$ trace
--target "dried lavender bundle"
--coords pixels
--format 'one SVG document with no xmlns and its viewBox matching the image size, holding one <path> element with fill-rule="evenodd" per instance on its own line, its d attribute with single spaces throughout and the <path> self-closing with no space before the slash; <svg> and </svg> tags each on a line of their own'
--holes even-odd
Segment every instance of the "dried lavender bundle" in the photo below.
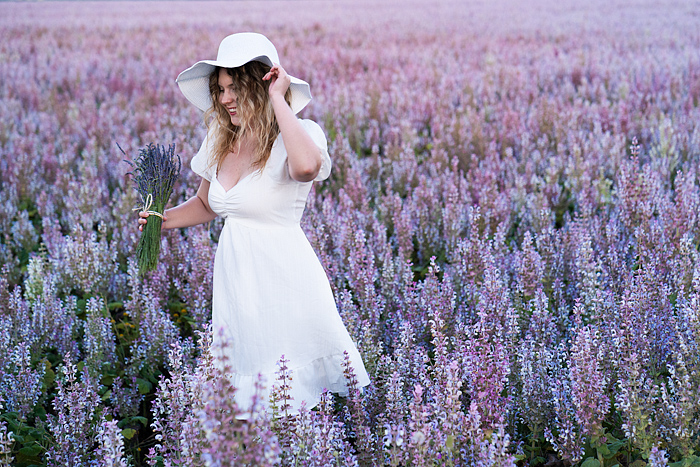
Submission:
<svg viewBox="0 0 700 467">
<path fill-rule="evenodd" d="M 175 155 L 175 144 L 170 144 L 167 150 L 162 146 L 151 143 L 146 147 L 141 149 L 138 156 L 134 162 L 127 161 L 133 168 L 131 174 L 136 184 L 136 189 L 144 204 L 136 209 L 145 211 L 150 214 L 148 221 L 144 227 L 136 251 L 139 269 L 143 273 L 156 269 L 160 252 L 160 243 L 164 209 L 172 193 L 174 185 L 180 173 L 181 163 L 179 155 Z"/>
</svg>

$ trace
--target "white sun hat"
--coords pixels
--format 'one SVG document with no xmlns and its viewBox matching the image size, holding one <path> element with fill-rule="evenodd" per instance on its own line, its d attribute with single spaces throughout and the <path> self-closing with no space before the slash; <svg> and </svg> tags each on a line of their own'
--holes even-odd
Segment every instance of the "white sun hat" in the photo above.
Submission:
<svg viewBox="0 0 700 467">
<path fill-rule="evenodd" d="M 180 73 L 176 80 L 182 93 L 193 104 L 202 111 L 206 111 L 212 106 L 212 102 L 209 88 L 209 77 L 216 67 L 231 68 L 239 67 L 251 61 L 259 61 L 271 67 L 275 64 L 280 64 L 277 50 L 266 36 L 256 33 L 239 33 L 230 35 L 223 39 L 219 47 L 216 60 L 202 60 Z M 307 82 L 289 75 L 291 80 L 290 88 L 291 92 L 291 108 L 295 114 L 302 110 L 312 98 L 309 85 Z"/>
</svg>

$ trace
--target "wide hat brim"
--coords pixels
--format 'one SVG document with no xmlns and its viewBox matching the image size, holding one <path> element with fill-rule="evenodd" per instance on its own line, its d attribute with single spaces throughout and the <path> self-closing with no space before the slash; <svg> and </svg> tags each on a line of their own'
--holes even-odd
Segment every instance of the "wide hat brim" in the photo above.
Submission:
<svg viewBox="0 0 700 467">
<path fill-rule="evenodd" d="M 279 58 L 273 44 L 263 35 L 255 33 L 238 33 L 226 37 L 220 45 L 216 60 L 203 60 L 196 63 L 179 74 L 176 81 L 183 95 L 200 110 L 205 111 L 212 107 L 212 102 L 209 87 L 209 77 L 216 67 L 231 68 L 239 67 L 251 61 L 258 61 L 272 67 L 275 63 L 279 64 Z M 312 98 L 309 83 L 290 75 L 291 81 L 290 85 L 291 97 L 291 108 L 295 114 L 302 110 Z"/>
</svg>

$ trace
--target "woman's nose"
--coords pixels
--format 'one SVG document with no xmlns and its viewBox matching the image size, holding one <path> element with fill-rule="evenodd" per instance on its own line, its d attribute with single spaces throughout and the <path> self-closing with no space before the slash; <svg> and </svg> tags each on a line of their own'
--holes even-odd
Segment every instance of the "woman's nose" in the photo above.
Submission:
<svg viewBox="0 0 700 467">
<path fill-rule="evenodd" d="M 221 101 L 226 104 L 235 102 L 236 101 L 236 97 L 234 93 L 228 90 L 225 90 L 222 95 Z"/>
</svg>

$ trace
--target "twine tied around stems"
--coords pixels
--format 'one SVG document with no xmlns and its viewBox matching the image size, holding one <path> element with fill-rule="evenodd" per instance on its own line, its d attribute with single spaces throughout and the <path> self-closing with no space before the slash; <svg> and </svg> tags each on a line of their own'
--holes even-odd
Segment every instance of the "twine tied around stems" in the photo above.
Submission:
<svg viewBox="0 0 700 467">
<path fill-rule="evenodd" d="M 160 212 L 149 210 L 152 206 L 153 202 L 153 197 L 151 193 L 149 193 L 146 198 L 143 208 L 138 207 L 133 209 L 135 211 L 140 210 L 150 215 L 155 215 L 159 217 L 163 220 L 165 220 L 163 214 L 159 213 Z"/>
</svg>

